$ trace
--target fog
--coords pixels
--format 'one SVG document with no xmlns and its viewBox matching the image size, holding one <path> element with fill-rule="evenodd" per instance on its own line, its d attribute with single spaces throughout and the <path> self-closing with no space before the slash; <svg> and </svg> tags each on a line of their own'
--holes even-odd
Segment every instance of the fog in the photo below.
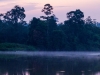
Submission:
<svg viewBox="0 0 100 75">
<path fill-rule="evenodd" d="M 45 57 L 43 56 L 48 57 L 64 57 L 77 58 L 93 58 L 91 59 L 95 58 L 93 59 L 99 59 L 100 57 L 100 52 L 52 52 L 48 51 L 50 52 L 42 51 L 33 51 L 35 52 L 27 51 L 6 51 L 4 52 L 0 51 L 0 55 L 3 54 L 8 55 L 6 54 L 11 55 L 16 55 L 29 56 L 38 56 L 43 57 L 41 56 Z"/>
</svg>

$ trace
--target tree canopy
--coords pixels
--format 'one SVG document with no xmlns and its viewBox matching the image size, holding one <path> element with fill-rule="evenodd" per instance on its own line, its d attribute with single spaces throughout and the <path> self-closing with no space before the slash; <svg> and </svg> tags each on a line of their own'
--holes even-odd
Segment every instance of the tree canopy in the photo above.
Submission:
<svg viewBox="0 0 100 75">
<path fill-rule="evenodd" d="M 63 23 L 57 23 L 57 19 L 53 12 L 53 6 L 52 6 L 49 4 L 45 4 L 43 10 L 42 8 L 42 12 L 47 16 L 42 16 L 41 14 L 40 18 L 33 17 L 28 24 L 24 19 L 26 17 L 25 12 L 25 11 L 24 7 L 21 7 L 17 5 L 12 9 L 4 14 L 1 13 L 0 16 L 0 43 L 16 43 L 29 45 L 33 46 L 39 50 L 54 51 L 82 51 L 86 50 L 90 51 L 94 50 L 99 50 L 100 48 L 100 27 L 97 26 L 97 22 L 89 16 L 85 19 L 84 18 L 84 12 L 79 9 L 77 9 L 73 11 L 66 12 L 65 16 L 67 16 L 67 20 L 63 21 Z"/>
</svg>

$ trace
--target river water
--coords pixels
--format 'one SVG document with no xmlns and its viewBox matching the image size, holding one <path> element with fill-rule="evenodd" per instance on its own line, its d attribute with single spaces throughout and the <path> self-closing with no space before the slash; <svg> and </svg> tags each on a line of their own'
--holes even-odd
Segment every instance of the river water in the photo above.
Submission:
<svg viewBox="0 0 100 75">
<path fill-rule="evenodd" d="M 100 52 L 28 52 L 20 51 L 16 51 L 14 52 L 10 51 L 8 52 L 0 52 L 0 75 L 100 75 Z"/>
</svg>

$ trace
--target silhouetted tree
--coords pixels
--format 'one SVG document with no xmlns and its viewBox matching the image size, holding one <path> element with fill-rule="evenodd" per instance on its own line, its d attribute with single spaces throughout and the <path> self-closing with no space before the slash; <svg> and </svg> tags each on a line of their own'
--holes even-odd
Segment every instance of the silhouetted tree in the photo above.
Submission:
<svg viewBox="0 0 100 75">
<path fill-rule="evenodd" d="M 65 50 L 66 46 L 66 42 L 64 41 L 66 41 L 66 37 L 65 33 L 61 30 L 55 30 L 52 32 L 52 36 L 50 38 L 50 49 L 56 51 L 54 50 L 58 51 Z"/>
<path fill-rule="evenodd" d="M 39 18 L 32 17 L 34 18 L 27 24 L 25 20 L 24 22 L 24 18 L 26 17 L 24 8 L 17 5 L 12 9 L 6 13 L 4 14 L 0 14 L 0 43 L 4 43 L 6 42 L 13 43 L 17 43 L 26 44 L 28 42 L 27 44 L 29 45 L 35 46 L 37 48 L 41 50 L 45 49 L 50 50 L 60 50 L 60 51 L 64 50 L 68 51 L 67 50 L 71 51 L 71 50 L 75 51 L 76 50 L 87 50 L 100 49 L 100 27 L 97 27 L 96 24 L 97 22 L 89 16 L 89 17 L 84 20 L 84 14 L 80 9 L 74 10 L 76 11 L 71 11 L 67 13 L 67 20 L 60 24 L 57 24 L 57 19 L 55 15 L 53 13 L 53 7 L 49 4 L 45 4 L 43 9 L 42 10 L 46 16 L 42 16 Z"/>
<path fill-rule="evenodd" d="M 47 43 L 46 38 L 47 38 L 46 35 L 47 27 L 44 21 L 42 21 L 39 19 L 34 17 L 30 22 L 29 25 L 29 36 L 28 43 L 38 48 L 42 48 L 46 47 Z"/>
<path fill-rule="evenodd" d="M 12 11 L 8 11 L 4 16 L 5 21 L 10 21 L 14 24 L 15 23 L 22 22 L 26 16 L 24 13 L 25 12 L 24 8 L 17 5 L 12 9 L 10 10 Z"/>
<path fill-rule="evenodd" d="M 42 12 L 43 12 L 48 16 L 52 14 L 53 13 L 52 9 L 53 11 L 53 7 L 49 4 L 45 4 L 43 10 L 42 8 Z"/>
<path fill-rule="evenodd" d="M 0 31 L 0 37 L 2 41 L 0 42 L 4 42 L 19 43 L 24 43 L 25 44 L 26 43 L 28 30 L 27 26 L 24 26 L 26 22 L 24 20 L 25 16 L 24 12 L 25 12 L 24 8 L 19 6 L 15 6 L 12 10 L 11 8 L 11 11 L 6 12 L 8 13 L 2 14 L 0 16 L 2 20 L 0 21 L 3 23 L 0 23 L 0 28 L 1 26 Z"/>
<path fill-rule="evenodd" d="M 64 22 L 65 27 L 64 25 L 63 29 L 65 32 L 67 36 L 66 35 L 67 39 L 68 43 L 69 42 L 70 47 L 72 50 L 76 50 L 77 49 L 81 38 L 79 38 L 79 35 L 83 33 L 84 25 L 84 19 L 83 21 L 84 16 L 83 12 L 81 10 L 77 9 L 78 10 L 68 12 L 67 15 L 68 20 Z"/>
<path fill-rule="evenodd" d="M 47 16 L 41 16 L 41 18 L 46 19 L 46 23 L 47 23 L 47 48 L 49 49 L 50 46 L 50 43 L 49 40 L 50 40 L 50 35 L 53 30 L 57 24 L 56 24 L 56 20 L 54 19 L 55 16 L 51 14 L 53 13 L 53 7 L 50 4 L 45 4 L 43 9 L 42 9 L 42 12 L 44 12 L 45 15 L 47 15 Z M 52 16 L 51 15 L 52 15 Z M 54 27 L 54 28 L 53 28 Z"/>
</svg>

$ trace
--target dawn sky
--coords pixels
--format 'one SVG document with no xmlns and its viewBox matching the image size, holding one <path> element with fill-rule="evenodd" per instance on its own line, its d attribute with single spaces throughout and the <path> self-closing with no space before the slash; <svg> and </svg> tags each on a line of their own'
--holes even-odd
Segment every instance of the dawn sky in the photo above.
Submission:
<svg viewBox="0 0 100 75">
<path fill-rule="evenodd" d="M 92 19 L 96 19 L 99 23 L 100 21 L 100 7 L 99 9 L 100 4 L 100 0 L 0 0 L 0 13 L 5 13 L 10 10 L 16 5 L 18 5 L 25 8 L 26 12 L 25 11 L 26 15 L 26 18 L 24 19 L 28 22 L 34 17 L 38 17 L 38 18 L 42 15 L 43 15 L 45 14 L 41 12 L 41 11 L 44 6 L 44 4 L 49 3 L 53 6 L 54 10 L 53 10 L 55 15 L 57 16 L 55 17 L 58 17 L 60 22 L 62 22 L 67 19 L 66 17 L 66 13 L 70 11 L 72 11 L 78 9 L 79 9 L 84 12 L 85 18 L 89 16 L 91 16 Z"/>
</svg>

